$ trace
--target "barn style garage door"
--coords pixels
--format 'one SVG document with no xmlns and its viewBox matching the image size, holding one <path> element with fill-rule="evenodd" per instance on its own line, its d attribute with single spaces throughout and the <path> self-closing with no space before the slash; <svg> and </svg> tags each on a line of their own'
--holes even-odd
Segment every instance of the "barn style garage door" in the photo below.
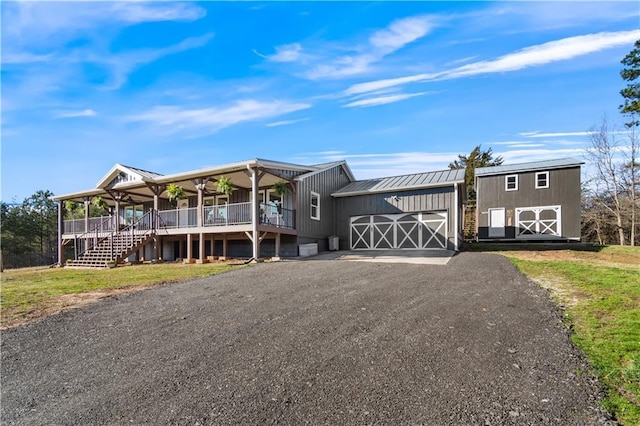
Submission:
<svg viewBox="0 0 640 426">
<path fill-rule="evenodd" d="M 539 207 L 515 208 L 517 236 L 517 238 L 534 238 L 557 237 L 561 236 L 561 206 L 543 206 Z"/>
<path fill-rule="evenodd" d="M 425 212 L 423 213 L 355 216 L 350 219 L 350 233 L 351 249 L 381 250 L 386 249 L 447 249 L 447 212 Z"/>
</svg>

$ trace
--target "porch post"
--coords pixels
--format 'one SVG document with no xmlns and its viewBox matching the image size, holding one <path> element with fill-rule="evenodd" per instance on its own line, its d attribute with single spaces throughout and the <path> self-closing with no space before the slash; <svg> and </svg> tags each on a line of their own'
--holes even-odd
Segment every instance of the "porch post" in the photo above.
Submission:
<svg viewBox="0 0 640 426">
<path fill-rule="evenodd" d="M 59 266 L 65 266 L 64 247 L 63 241 L 64 225 L 64 212 L 63 201 L 59 201 L 58 204 L 58 260 Z"/>
<path fill-rule="evenodd" d="M 87 233 L 90 231 L 89 226 L 90 204 L 91 198 L 89 197 L 84 197 L 84 201 L 85 213 L 84 217 L 85 229 L 85 233 Z"/>
<path fill-rule="evenodd" d="M 159 196 L 156 191 L 154 191 L 152 219 L 153 238 L 152 245 L 153 243 L 152 252 L 152 263 L 157 263 L 159 259 L 159 251 L 158 244 L 159 244 L 157 232 L 159 213 L 158 215 L 159 200 Z"/>
<path fill-rule="evenodd" d="M 199 235 L 199 256 L 198 263 L 205 263 L 205 243 L 204 234 L 201 232 Z"/>
<path fill-rule="evenodd" d="M 120 228 L 120 200 L 122 196 L 121 194 L 117 194 L 115 197 L 115 212 L 114 210 L 115 218 L 115 232 L 119 232 Z"/>
<path fill-rule="evenodd" d="M 211 246 L 211 250 L 210 250 L 212 258 L 214 255 L 215 257 L 215 234 L 211 234 L 211 240 L 210 242 Z"/>
<path fill-rule="evenodd" d="M 223 260 L 226 260 L 227 256 L 228 240 L 227 234 L 224 234 L 223 237 Z"/>
<path fill-rule="evenodd" d="M 187 263 L 191 263 L 192 257 L 192 234 L 188 233 L 187 236 Z"/>
<path fill-rule="evenodd" d="M 281 236 L 280 232 L 277 232 L 275 238 L 275 257 L 278 259 L 280 259 L 281 241 Z"/>
<path fill-rule="evenodd" d="M 253 259 L 257 261 L 260 256 L 259 244 L 260 244 L 258 231 L 259 215 L 259 207 L 258 200 L 259 184 L 258 180 L 257 171 L 255 168 L 250 168 L 251 175 L 252 191 L 252 198 L 251 202 L 252 210 L 252 231 Z"/>
</svg>

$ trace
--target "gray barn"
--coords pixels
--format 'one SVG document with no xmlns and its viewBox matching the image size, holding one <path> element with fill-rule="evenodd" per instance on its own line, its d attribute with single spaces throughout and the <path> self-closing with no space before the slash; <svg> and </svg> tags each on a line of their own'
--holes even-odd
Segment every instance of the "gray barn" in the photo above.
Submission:
<svg viewBox="0 0 640 426">
<path fill-rule="evenodd" d="M 583 163 L 574 159 L 567 158 L 562 159 L 480 168 L 475 169 L 475 183 L 477 194 L 476 229 L 479 241 L 538 240 L 580 240 L 581 234 L 580 179 L 580 167 Z"/>
</svg>

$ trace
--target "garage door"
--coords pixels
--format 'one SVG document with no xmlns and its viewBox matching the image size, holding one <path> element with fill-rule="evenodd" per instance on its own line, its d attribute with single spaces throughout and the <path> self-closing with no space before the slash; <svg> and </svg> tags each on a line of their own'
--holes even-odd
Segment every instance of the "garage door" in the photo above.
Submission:
<svg viewBox="0 0 640 426">
<path fill-rule="evenodd" d="M 558 237 L 562 235 L 561 230 L 561 206 L 538 206 L 540 207 L 515 208 L 517 236 L 517 238 L 541 238 Z"/>
<path fill-rule="evenodd" d="M 352 250 L 413 249 L 447 249 L 447 212 L 424 212 L 423 213 L 353 216 L 350 220 L 350 245 Z"/>
</svg>

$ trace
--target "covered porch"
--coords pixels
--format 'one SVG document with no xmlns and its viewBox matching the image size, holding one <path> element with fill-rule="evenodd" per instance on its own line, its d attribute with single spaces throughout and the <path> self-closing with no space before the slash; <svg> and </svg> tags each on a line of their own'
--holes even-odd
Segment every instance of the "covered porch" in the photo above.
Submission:
<svg viewBox="0 0 640 426">
<path fill-rule="evenodd" d="M 295 177 L 309 171 L 309 167 L 259 160 L 245 162 L 165 176 L 121 165 L 114 166 L 93 190 L 54 197 L 59 206 L 59 243 L 61 248 L 66 244 L 82 241 L 82 252 L 104 240 L 123 232 L 147 232 L 151 237 L 145 246 L 138 249 L 138 255 L 153 261 L 163 260 L 167 242 L 183 244 L 180 257 L 188 260 L 206 261 L 207 253 L 213 257 L 216 250 L 223 252 L 219 256 L 227 257 L 229 242 L 242 240 L 251 244 L 246 256 L 259 260 L 261 242 L 272 239 L 276 256 L 280 256 L 282 236 L 297 236 L 296 225 L 297 190 Z M 65 204 L 68 200 L 84 205 L 84 219 L 65 219 Z M 90 206 L 97 196 L 108 205 L 109 214 L 101 217 L 90 217 Z M 168 186 L 181 187 L 182 197 L 170 201 Z M 226 192 L 221 191 L 218 182 L 222 179 L 230 184 Z M 60 250 L 60 263 L 64 264 L 64 250 Z"/>
</svg>

